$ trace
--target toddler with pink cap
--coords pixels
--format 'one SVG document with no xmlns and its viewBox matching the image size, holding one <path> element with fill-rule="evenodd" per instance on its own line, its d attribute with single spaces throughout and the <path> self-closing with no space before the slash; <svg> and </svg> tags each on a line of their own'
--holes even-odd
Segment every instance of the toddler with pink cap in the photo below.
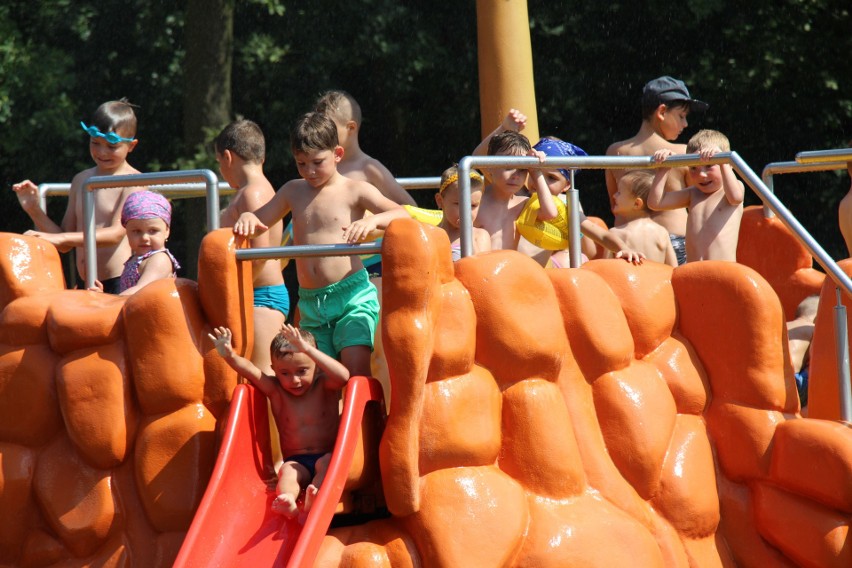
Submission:
<svg viewBox="0 0 852 568">
<path fill-rule="evenodd" d="M 121 223 L 125 228 L 132 255 L 125 263 L 120 279 L 120 295 L 132 295 L 147 284 L 162 278 L 174 278 L 180 266 L 178 262 L 165 246 L 170 233 L 171 205 L 166 198 L 157 193 L 149 191 L 139 191 L 131 194 L 125 201 L 121 216 Z"/>
</svg>

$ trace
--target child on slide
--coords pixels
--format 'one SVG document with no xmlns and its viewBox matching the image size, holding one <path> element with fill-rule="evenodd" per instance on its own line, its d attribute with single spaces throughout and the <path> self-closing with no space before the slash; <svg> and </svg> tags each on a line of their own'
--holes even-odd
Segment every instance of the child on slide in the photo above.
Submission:
<svg viewBox="0 0 852 568">
<path fill-rule="evenodd" d="M 250 361 L 236 353 L 232 346 L 232 332 L 226 327 L 217 327 L 207 336 L 213 341 L 217 351 L 235 371 L 247 379 L 268 398 L 279 433 L 284 461 L 278 469 L 277 495 L 271 506 L 274 512 L 293 518 L 298 512 L 296 501 L 301 491 L 305 490 L 304 511 L 309 511 L 317 494 L 328 468 L 338 429 L 340 392 L 349 380 L 350 372 L 339 361 L 317 349 L 313 335 L 285 323 L 271 343 L 270 352 L 273 375 L 266 374 Z"/>
</svg>

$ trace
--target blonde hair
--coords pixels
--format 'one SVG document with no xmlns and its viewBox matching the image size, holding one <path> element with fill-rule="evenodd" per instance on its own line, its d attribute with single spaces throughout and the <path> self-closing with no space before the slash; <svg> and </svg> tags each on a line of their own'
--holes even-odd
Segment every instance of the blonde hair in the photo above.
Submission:
<svg viewBox="0 0 852 568">
<path fill-rule="evenodd" d="M 458 182 L 458 165 L 454 164 L 448 168 L 442 173 L 440 186 L 439 187 L 439 192 L 442 196 L 447 188 Z M 471 191 L 476 191 L 475 186 L 479 189 L 484 185 L 484 180 L 481 174 L 475 170 L 471 170 L 469 175 L 471 180 Z"/>
<path fill-rule="evenodd" d="M 643 210 L 650 210 L 647 203 L 654 176 L 652 170 L 632 170 L 625 173 L 620 179 L 625 181 L 635 197 L 643 200 Z"/>
<path fill-rule="evenodd" d="M 705 148 L 717 147 L 724 152 L 730 151 L 730 143 L 727 137 L 719 131 L 707 129 L 702 129 L 690 138 L 687 144 L 686 153 L 696 153 Z"/>
</svg>

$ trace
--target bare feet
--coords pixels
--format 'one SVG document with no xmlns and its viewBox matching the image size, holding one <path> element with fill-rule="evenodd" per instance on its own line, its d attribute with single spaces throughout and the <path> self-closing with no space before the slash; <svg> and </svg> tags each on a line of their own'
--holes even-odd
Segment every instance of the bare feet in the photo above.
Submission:
<svg viewBox="0 0 852 568">
<path fill-rule="evenodd" d="M 273 512 L 289 517 L 294 517 L 297 515 L 298 511 L 295 497 L 290 494 L 282 493 L 275 498 L 271 504 L 271 508 Z"/>
<path fill-rule="evenodd" d="M 318 488 L 314 484 L 310 484 L 305 490 L 304 509 L 305 512 L 309 512 L 312 506 L 318 492 Z"/>
</svg>

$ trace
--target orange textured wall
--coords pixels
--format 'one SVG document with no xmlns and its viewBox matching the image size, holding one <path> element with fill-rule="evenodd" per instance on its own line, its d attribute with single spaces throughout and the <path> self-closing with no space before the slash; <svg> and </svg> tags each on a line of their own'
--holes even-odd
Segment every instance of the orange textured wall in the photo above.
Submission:
<svg viewBox="0 0 852 568">
<path fill-rule="evenodd" d="M 765 218 L 762 205 L 745 207 L 740 227 L 737 255 L 737 261 L 757 271 L 772 287 L 780 298 L 787 322 L 794 319 L 796 310 L 800 302 L 807 296 L 819 293 L 825 278 L 824 274 L 813 268 L 813 258 L 777 217 Z"/>
<path fill-rule="evenodd" d="M 217 421 L 225 411 L 237 378 L 205 340 L 211 325 L 233 326 L 241 350 L 246 350 L 242 337 L 253 337 L 242 314 L 245 303 L 236 286 L 242 277 L 250 290 L 250 275 L 233 260 L 233 235 L 227 230 L 209 235 L 202 247 L 198 284 L 184 279 L 156 281 L 128 298 L 64 288 L 59 256 L 51 245 L 32 237 L 0 233 L 0 566 L 170 566 L 205 488 L 215 458 Z"/>
<path fill-rule="evenodd" d="M 852 433 L 847 425 L 801 418 L 787 356 L 783 310 L 767 282 L 751 269 L 734 263 L 700 262 L 675 269 L 650 263 L 637 267 L 618 260 L 594 260 L 580 269 L 546 270 L 514 251 L 499 251 L 451 262 L 446 234 L 413 221 L 394 221 L 384 240 L 383 342 L 392 385 L 392 404 L 380 455 L 386 502 L 395 518 L 332 531 L 326 538 L 317 566 L 404 566 L 849 566 L 852 554 L 847 538 L 852 512 Z"/>
</svg>

